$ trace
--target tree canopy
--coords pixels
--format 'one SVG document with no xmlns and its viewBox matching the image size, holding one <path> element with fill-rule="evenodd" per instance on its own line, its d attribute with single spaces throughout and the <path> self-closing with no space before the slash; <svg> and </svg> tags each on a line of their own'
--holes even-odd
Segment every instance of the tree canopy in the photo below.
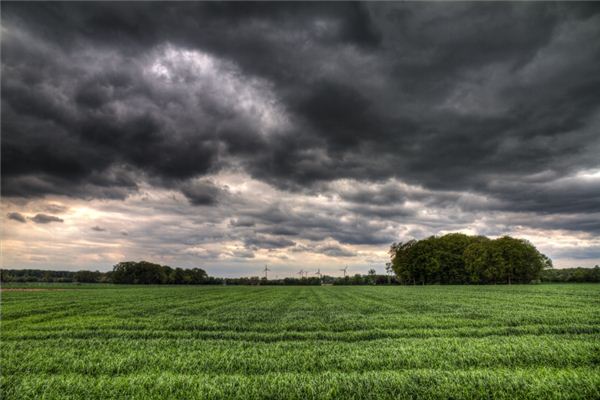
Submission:
<svg viewBox="0 0 600 400">
<path fill-rule="evenodd" d="M 189 269 L 175 268 L 168 266 L 163 266 L 145 261 L 135 262 L 131 260 L 126 262 L 121 262 L 114 266 L 111 276 L 112 282 L 116 283 L 133 284 L 162 284 L 166 283 L 173 284 L 200 284 L 205 283 L 209 278 L 205 270 L 198 268 Z"/>
<path fill-rule="evenodd" d="M 543 269 L 552 267 L 551 260 L 540 252 L 528 241 L 507 236 L 492 240 L 483 236 L 470 236 L 458 233 L 452 233 L 440 237 L 432 236 L 422 240 L 413 240 L 392 244 L 390 251 L 392 268 L 402 284 L 451 284 L 528 283 L 539 280 Z"/>
</svg>

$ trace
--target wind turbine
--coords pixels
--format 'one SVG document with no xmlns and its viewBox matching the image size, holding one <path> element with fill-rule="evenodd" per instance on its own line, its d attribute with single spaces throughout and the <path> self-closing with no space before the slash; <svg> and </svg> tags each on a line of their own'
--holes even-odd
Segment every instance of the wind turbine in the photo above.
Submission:
<svg viewBox="0 0 600 400">
<path fill-rule="evenodd" d="M 263 270 L 265 274 L 265 280 L 268 280 L 268 276 L 267 274 L 269 270 L 270 272 L 270 270 L 267 265 L 265 265 L 264 270 Z"/>
<path fill-rule="evenodd" d="M 298 273 L 301 277 L 302 279 L 304 276 L 304 270 L 301 269 Z"/>
<path fill-rule="evenodd" d="M 320 280 L 322 278 L 321 271 L 320 273 L 320 268 L 314 273 L 319 276 Z"/>
<path fill-rule="evenodd" d="M 347 266 L 345 267 L 339 271 L 343 271 L 343 275 L 345 279 L 348 267 Z"/>
</svg>

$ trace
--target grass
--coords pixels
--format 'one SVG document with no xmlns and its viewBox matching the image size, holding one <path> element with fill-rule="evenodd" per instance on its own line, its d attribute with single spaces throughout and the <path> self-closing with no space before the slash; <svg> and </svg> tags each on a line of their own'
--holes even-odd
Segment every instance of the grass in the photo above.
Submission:
<svg viewBox="0 0 600 400">
<path fill-rule="evenodd" d="M 600 285 L 568 285 L 494 286 L 358 287 L 130 287 L 93 285 L 61 286 L 65 290 L 3 291 L 0 355 L 2 399 L 99 399 L 116 398 L 139 399 L 354 399 L 473 398 L 586 399 L 600 398 Z"/>
</svg>

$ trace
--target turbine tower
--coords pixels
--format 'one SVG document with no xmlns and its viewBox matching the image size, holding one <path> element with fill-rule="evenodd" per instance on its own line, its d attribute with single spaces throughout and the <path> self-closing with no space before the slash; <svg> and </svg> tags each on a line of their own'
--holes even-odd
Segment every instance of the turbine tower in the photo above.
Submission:
<svg viewBox="0 0 600 400">
<path fill-rule="evenodd" d="M 321 276 L 320 268 L 314 273 L 319 276 L 320 279 L 322 279 L 322 274 Z"/>
<path fill-rule="evenodd" d="M 343 275 L 345 279 L 348 267 L 347 266 L 345 267 L 339 271 L 343 271 Z"/>
<path fill-rule="evenodd" d="M 270 270 L 267 265 L 265 265 L 264 270 L 263 270 L 265 274 L 265 280 L 268 280 L 268 276 L 267 274 L 269 270 L 270 272 Z"/>
<path fill-rule="evenodd" d="M 301 269 L 298 273 L 302 279 L 304 276 L 304 270 Z"/>
</svg>

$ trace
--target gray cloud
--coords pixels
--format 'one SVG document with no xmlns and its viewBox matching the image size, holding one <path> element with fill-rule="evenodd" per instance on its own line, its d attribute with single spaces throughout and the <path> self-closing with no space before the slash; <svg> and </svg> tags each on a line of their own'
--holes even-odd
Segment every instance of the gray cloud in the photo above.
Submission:
<svg viewBox="0 0 600 400">
<path fill-rule="evenodd" d="M 600 167 L 600 80 L 596 71 L 600 61 L 600 7 L 592 3 L 283 3 L 265 5 L 260 3 L 47 3 L 34 6 L 16 3 L 2 4 L 2 194 L 7 198 L 28 201 L 49 196 L 126 201 L 148 187 L 179 192 L 194 207 L 154 204 L 155 212 L 186 217 L 185 237 L 163 226 L 148 233 L 162 239 L 171 234 L 188 245 L 230 239 L 258 249 L 288 248 L 298 241 L 316 242 L 329 240 L 345 245 L 386 245 L 402 236 L 429 234 L 474 225 L 491 235 L 518 226 L 597 234 L 600 193 L 597 172 Z M 223 186 L 215 176 L 222 173 L 241 173 L 291 196 L 336 199 L 337 206 L 270 199 L 261 202 L 263 193 L 237 195 L 235 189 Z M 200 222 L 212 224 L 211 234 L 194 232 Z M 50 205 L 36 210 L 57 214 L 67 211 Z M 226 231 L 215 228 L 223 221 Z"/>
<path fill-rule="evenodd" d="M 591 78 L 598 60 L 593 48 L 599 35 L 598 7 L 577 5 L 512 4 L 436 4 L 335 4 L 278 5 L 266 8 L 253 3 L 243 6 L 244 12 L 230 6 L 141 4 L 80 6 L 75 4 L 46 5 L 39 11 L 13 3 L 3 8 L 8 34 L 2 39 L 7 68 L 3 82 L 4 109 L 3 184 L 8 195 L 22 196 L 49 193 L 118 197 L 136 188 L 137 170 L 167 179 L 185 179 L 202 175 L 233 163 L 242 163 L 254 176 L 287 189 L 345 177 L 371 181 L 391 177 L 436 188 L 472 189 L 487 193 L 490 179 L 503 180 L 515 172 L 569 171 L 596 166 L 598 80 Z M 268 140 L 260 133 L 264 128 L 217 92 L 199 90 L 206 83 L 183 63 L 161 58 L 160 48 L 168 43 L 206 56 L 235 88 L 260 97 L 261 89 L 273 92 L 263 99 L 285 111 L 295 124 L 280 128 L 279 135 Z M 195 204 L 214 204 L 214 193 L 185 184 L 181 189 Z M 86 55 L 100 66 L 109 58 L 101 49 L 112 48 L 111 68 L 91 68 L 79 56 L 82 44 L 89 46 Z M 47 153 L 50 147 L 30 144 L 61 140 L 61 148 Z M 158 81 L 143 73 L 154 58 Z M 95 172 L 110 169 L 115 173 L 108 179 L 94 178 Z M 235 87 L 238 74 L 255 87 Z M 117 104 L 135 104 L 135 108 L 122 109 L 116 118 Z M 391 192 L 372 201 L 394 200 Z M 234 20 L 237 29 L 222 29 Z M 204 21 L 190 25 L 178 21 Z M 228 32 L 216 38 L 213 32 Z M 264 21 L 259 30 L 255 20 Z M 142 20 L 146 29 L 137 29 Z M 121 166 L 134 169 L 129 174 Z M 68 22 L 58 16 L 69 15 Z"/>
<path fill-rule="evenodd" d="M 600 245 L 595 247 L 587 248 L 584 249 L 580 248 L 574 248 L 567 250 L 557 252 L 555 256 L 567 258 L 571 258 L 583 260 L 596 259 L 600 259 Z"/>
<path fill-rule="evenodd" d="M 63 213 L 67 211 L 69 207 L 59 204 L 48 204 L 44 207 L 44 211 L 55 214 L 58 213 Z"/>
<path fill-rule="evenodd" d="M 251 227 L 255 226 L 255 222 L 252 218 L 244 217 L 239 217 L 241 218 L 231 219 L 229 223 L 231 227 Z"/>
<path fill-rule="evenodd" d="M 21 213 L 15 212 L 11 212 L 7 214 L 8 219 L 16 221 L 23 223 L 26 223 L 26 219 Z"/>
<path fill-rule="evenodd" d="M 369 216 L 353 215 L 343 208 L 335 210 L 328 209 L 318 210 L 307 208 L 294 207 L 295 209 L 276 203 L 259 211 L 254 211 L 250 214 L 256 221 L 266 225 L 258 231 L 274 235 L 289 236 L 294 236 L 313 241 L 320 241 L 330 238 L 346 244 L 377 244 L 390 243 L 395 239 L 395 235 L 385 231 L 387 223 L 382 221 L 373 221 Z"/>
<path fill-rule="evenodd" d="M 241 258 L 250 259 L 255 257 L 255 255 L 253 251 L 249 250 L 235 250 L 237 251 L 233 251 L 232 254 L 234 257 Z"/>
<path fill-rule="evenodd" d="M 61 223 L 65 221 L 64 220 L 58 217 L 51 215 L 40 213 L 39 213 L 29 219 L 38 224 L 48 224 L 53 222 L 57 222 Z"/>
<path fill-rule="evenodd" d="M 244 240 L 246 245 L 252 248 L 269 249 L 276 249 L 289 247 L 295 244 L 293 241 L 283 238 L 274 237 L 261 235 L 254 235 L 251 237 L 249 237 Z"/>
<path fill-rule="evenodd" d="M 202 181 L 188 182 L 181 185 L 181 190 L 192 205 L 201 206 L 207 206 L 214 205 L 226 194 L 226 190 L 217 186 L 211 181 L 206 180 Z"/>
<path fill-rule="evenodd" d="M 322 246 L 317 248 L 316 251 L 319 253 L 325 254 L 329 256 L 336 257 L 351 257 L 356 255 L 356 253 L 352 251 L 343 248 L 339 246 L 333 245 L 329 245 L 327 246 Z"/>
</svg>

